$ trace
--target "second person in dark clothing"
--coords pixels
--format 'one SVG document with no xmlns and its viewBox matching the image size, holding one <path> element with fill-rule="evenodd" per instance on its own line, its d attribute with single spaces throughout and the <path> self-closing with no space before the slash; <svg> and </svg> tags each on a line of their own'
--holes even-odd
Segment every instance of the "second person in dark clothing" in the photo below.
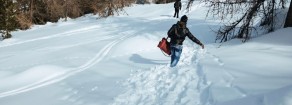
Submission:
<svg viewBox="0 0 292 105">
<path fill-rule="evenodd" d="M 180 0 L 176 0 L 176 2 L 174 4 L 175 12 L 173 17 L 175 17 L 179 18 L 179 10 L 181 10 L 181 1 Z"/>
<path fill-rule="evenodd" d="M 180 21 L 179 21 L 170 28 L 168 32 L 168 37 L 171 38 L 170 42 L 171 50 L 171 60 L 170 67 L 175 67 L 177 64 L 180 58 L 180 54 L 181 56 L 183 46 L 182 46 L 186 36 L 194 42 L 201 46 L 204 50 L 204 45 L 195 37 L 192 34 L 186 26 L 186 24 L 188 19 L 189 18 L 185 15 L 181 17 Z"/>
</svg>

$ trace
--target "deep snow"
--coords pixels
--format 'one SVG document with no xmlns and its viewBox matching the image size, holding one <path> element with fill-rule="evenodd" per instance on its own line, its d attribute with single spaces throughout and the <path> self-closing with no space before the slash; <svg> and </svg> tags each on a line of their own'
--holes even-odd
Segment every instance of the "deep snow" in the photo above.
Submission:
<svg viewBox="0 0 292 105">
<path fill-rule="evenodd" d="M 31 29 L 24 31 L 17 31 L 13 32 L 13 38 L 5 40 L 0 42 L 0 105 L 122 105 L 292 105 L 292 43 L 291 38 L 292 28 L 280 29 L 276 31 L 253 39 L 245 43 L 241 43 L 238 39 L 223 43 L 214 43 L 215 35 L 211 30 L 219 28 L 219 24 L 217 20 L 210 20 L 205 18 L 207 8 L 201 3 L 195 1 L 189 13 L 185 13 L 186 10 L 182 9 L 180 17 L 183 13 L 189 16 L 188 27 L 195 36 L 205 44 L 205 49 L 202 49 L 188 39 L 184 42 L 184 47 L 181 59 L 177 67 L 173 68 L 168 67 L 170 58 L 164 56 L 156 46 L 161 38 L 166 36 L 166 33 L 170 26 L 179 20 L 172 17 L 173 13 L 172 3 L 166 4 L 135 5 L 124 9 L 130 15 L 123 14 L 105 19 L 97 19 L 98 16 L 93 15 L 89 15 L 76 19 L 71 19 L 66 22 L 61 20 L 57 23 L 48 23 L 45 25 L 36 25 Z"/>
</svg>

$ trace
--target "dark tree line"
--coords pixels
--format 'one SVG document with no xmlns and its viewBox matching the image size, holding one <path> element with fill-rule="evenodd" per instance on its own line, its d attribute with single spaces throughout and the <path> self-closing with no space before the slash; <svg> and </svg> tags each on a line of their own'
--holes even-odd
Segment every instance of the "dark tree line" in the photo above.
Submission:
<svg viewBox="0 0 292 105">
<path fill-rule="evenodd" d="M 216 41 L 224 42 L 234 38 L 239 38 L 243 39 L 243 43 L 244 42 L 251 38 L 251 36 L 252 32 L 256 31 L 257 28 L 260 27 L 268 32 L 271 32 L 275 30 L 275 23 L 276 23 L 275 19 L 277 15 L 277 10 L 284 9 L 285 7 L 286 0 L 202 0 L 208 4 L 209 4 L 210 8 L 207 14 L 213 16 L 222 20 L 226 18 L 236 19 L 235 20 L 231 20 L 230 19 L 229 24 L 226 24 L 220 28 L 217 32 L 217 36 Z M 290 26 L 291 26 L 292 22 L 291 17 L 292 19 L 291 12 L 291 3 L 290 5 L 288 15 L 287 15 L 285 27 Z M 260 22 L 258 26 L 254 24 L 255 17 L 256 18 L 261 18 Z M 242 14 L 242 16 L 238 16 L 235 14 Z"/>
<path fill-rule="evenodd" d="M 44 24 L 47 22 L 57 22 L 61 18 L 65 18 L 66 21 L 68 17 L 69 18 L 75 18 L 91 13 L 98 14 L 102 17 L 107 17 L 118 13 L 123 10 L 123 7 L 129 6 L 136 1 L 133 0 L 0 0 L 0 31 L 2 34 L 3 39 L 10 38 L 11 36 L 10 32 L 16 29 L 26 29 L 30 28 L 33 24 Z"/>
</svg>

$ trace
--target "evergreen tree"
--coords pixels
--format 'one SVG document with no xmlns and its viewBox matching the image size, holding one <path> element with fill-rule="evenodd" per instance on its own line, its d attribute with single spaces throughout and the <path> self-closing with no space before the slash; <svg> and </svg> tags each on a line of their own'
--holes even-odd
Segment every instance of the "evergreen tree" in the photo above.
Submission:
<svg viewBox="0 0 292 105">
<path fill-rule="evenodd" d="M 13 37 L 12 36 L 10 32 L 16 29 L 17 27 L 16 14 L 16 10 L 14 5 L 13 0 L 0 0 L 0 30 L 2 34 L 3 39 L 9 38 Z"/>
</svg>

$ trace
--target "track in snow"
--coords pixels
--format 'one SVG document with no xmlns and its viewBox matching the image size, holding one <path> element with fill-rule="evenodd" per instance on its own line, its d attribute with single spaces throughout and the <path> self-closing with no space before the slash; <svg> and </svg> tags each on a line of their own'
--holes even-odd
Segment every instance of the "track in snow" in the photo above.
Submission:
<svg viewBox="0 0 292 105">
<path fill-rule="evenodd" d="M 101 60 L 105 58 L 112 48 L 118 43 L 130 37 L 134 36 L 135 33 L 133 32 L 125 32 L 121 34 L 122 36 L 116 40 L 113 41 L 104 46 L 93 58 L 77 68 L 75 68 L 68 70 L 69 71 L 62 74 L 56 75 L 55 75 L 37 82 L 21 87 L 16 89 L 0 93 L 0 98 L 6 97 L 9 96 L 16 95 L 21 93 L 30 91 L 44 86 L 50 85 L 63 80 L 69 77 L 85 70 L 100 62 Z M 28 41 L 24 41 L 26 43 L 30 41 Z M 33 40 L 32 40 L 31 41 L 35 41 Z M 14 45 L 16 45 L 15 43 Z"/>
<path fill-rule="evenodd" d="M 31 42 L 44 40 L 49 39 L 62 37 L 66 37 L 74 35 L 78 35 L 82 33 L 87 32 L 91 30 L 95 30 L 101 26 L 90 26 L 92 27 L 83 28 L 72 31 L 69 31 L 57 34 L 52 35 L 48 35 L 44 37 L 37 38 L 26 40 L 13 43 L 6 44 L 0 45 L 0 49 L 2 47 L 6 47 L 16 45 L 27 43 Z"/>
<path fill-rule="evenodd" d="M 204 71 L 203 67 L 204 66 L 200 64 L 200 60 L 203 58 L 204 52 L 198 48 L 193 51 L 188 48 L 183 48 L 187 51 L 183 51 L 182 57 L 180 62 L 178 66 L 174 68 L 170 68 L 169 65 L 162 65 L 154 67 L 149 70 L 145 71 L 136 71 L 124 84 L 125 88 L 125 92 L 116 97 L 113 105 L 200 105 L 200 103 L 208 103 L 212 98 L 209 93 L 209 87 L 212 84 L 207 81 Z"/>
</svg>

